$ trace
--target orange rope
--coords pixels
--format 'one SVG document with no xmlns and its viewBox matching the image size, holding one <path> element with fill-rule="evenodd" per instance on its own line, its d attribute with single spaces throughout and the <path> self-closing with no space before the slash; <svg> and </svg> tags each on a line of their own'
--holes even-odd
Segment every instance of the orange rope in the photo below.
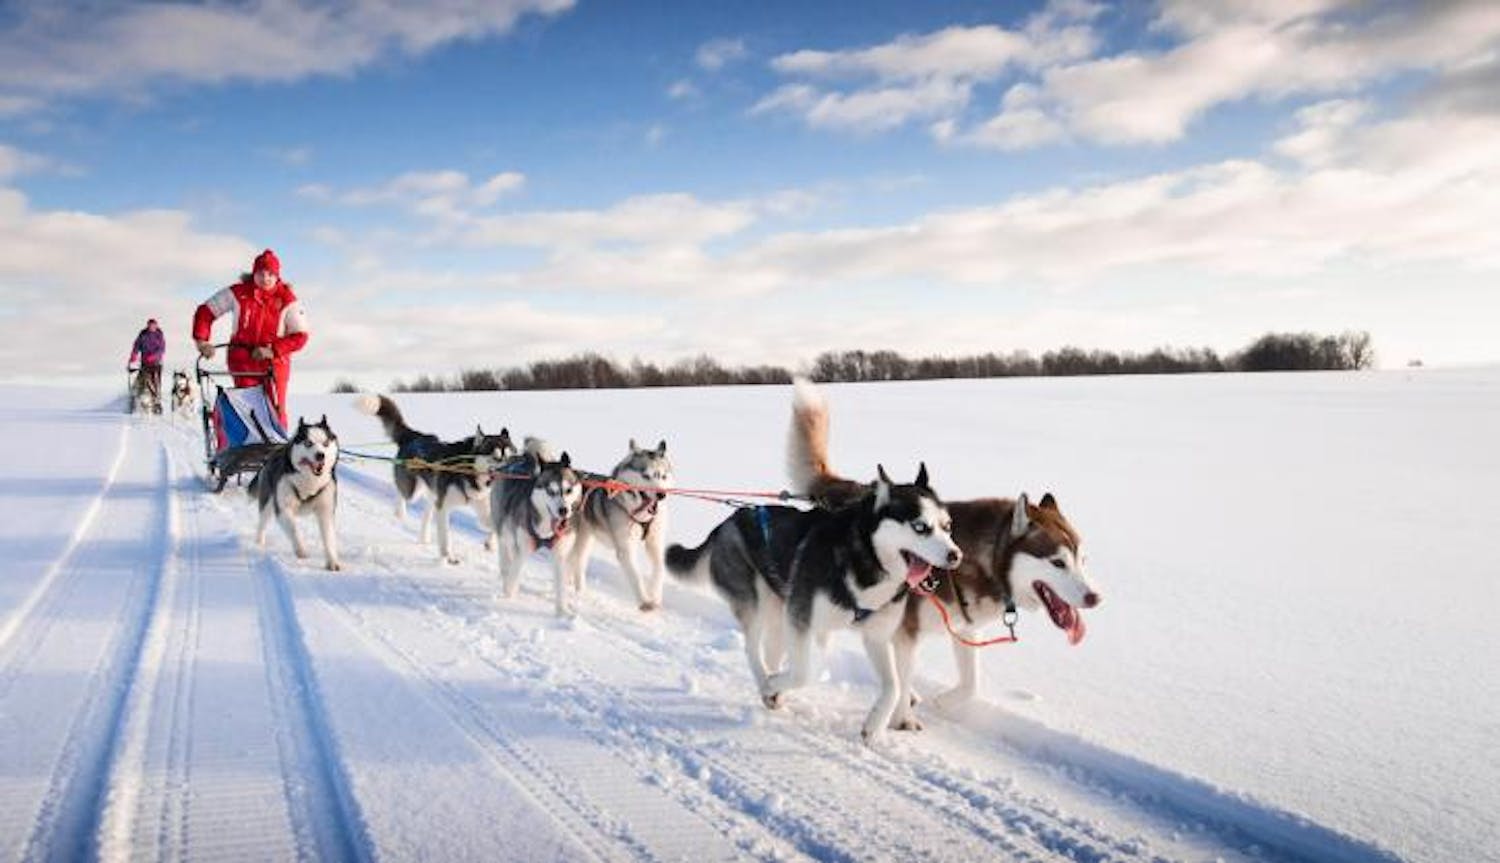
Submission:
<svg viewBox="0 0 1500 863">
<path fill-rule="evenodd" d="M 960 643 L 970 647 L 981 647 L 1004 643 L 1014 643 L 1019 641 L 1012 627 L 1010 636 L 1004 636 L 982 641 L 969 640 L 958 633 L 953 627 L 949 611 L 935 593 L 927 593 L 927 597 L 937 609 L 951 637 Z"/>
</svg>

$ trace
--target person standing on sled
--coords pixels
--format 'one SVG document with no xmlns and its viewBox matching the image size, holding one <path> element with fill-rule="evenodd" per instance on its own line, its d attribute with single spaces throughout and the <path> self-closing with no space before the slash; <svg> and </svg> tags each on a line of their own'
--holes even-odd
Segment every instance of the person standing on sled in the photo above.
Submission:
<svg viewBox="0 0 1500 863">
<path fill-rule="evenodd" d="M 226 362 L 229 371 L 239 373 L 271 373 L 271 393 L 283 428 L 288 425 L 286 398 L 291 355 L 305 346 L 309 336 L 305 311 L 289 284 L 280 280 L 280 263 L 273 251 L 268 248 L 254 259 L 251 273 L 242 276 L 238 283 L 223 288 L 198 307 L 193 318 L 192 334 L 200 354 L 210 360 L 215 352 L 211 337 L 213 321 L 227 313 L 233 313 L 233 326 Z M 264 379 L 256 377 L 235 377 L 235 386 L 258 386 Z"/>
<path fill-rule="evenodd" d="M 144 329 L 140 331 L 133 344 L 127 365 L 134 366 L 139 356 L 140 362 L 140 374 L 145 376 L 146 384 L 156 404 L 156 412 L 160 414 L 160 382 L 165 349 L 164 333 L 160 330 L 156 319 L 152 318 L 148 320 Z"/>
</svg>

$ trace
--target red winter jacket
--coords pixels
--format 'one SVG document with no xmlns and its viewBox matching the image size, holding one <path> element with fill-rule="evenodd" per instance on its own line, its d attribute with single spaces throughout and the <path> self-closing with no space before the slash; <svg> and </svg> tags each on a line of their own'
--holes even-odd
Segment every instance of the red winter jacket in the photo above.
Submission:
<svg viewBox="0 0 1500 863">
<path fill-rule="evenodd" d="M 229 350 L 227 361 L 231 370 L 265 369 L 265 364 L 252 358 L 249 354 L 254 347 L 272 346 L 277 366 L 286 364 L 290 354 L 300 350 L 306 343 L 309 335 L 305 312 L 288 283 L 282 282 L 269 291 L 259 289 L 253 282 L 243 281 L 222 289 L 197 308 L 193 321 L 193 338 L 197 341 L 210 341 L 213 321 L 226 313 L 233 313 L 233 329 L 229 339 L 233 346 Z"/>
</svg>

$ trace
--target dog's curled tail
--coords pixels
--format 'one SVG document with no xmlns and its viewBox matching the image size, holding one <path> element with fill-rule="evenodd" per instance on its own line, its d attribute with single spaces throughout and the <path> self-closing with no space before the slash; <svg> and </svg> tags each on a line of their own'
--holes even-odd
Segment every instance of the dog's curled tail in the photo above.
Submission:
<svg viewBox="0 0 1500 863">
<path fill-rule="evenodd" d="M 402 443 L 412 434 L 412 430 L 406 425 L 404 418 L 396 404 L 388 396 L 365 394 L 356 399 L 354 405 L 359 412 L 378 418 L 392 441 L 398 444 Z"/>
<path fill-rule="evenodd" d="M 546 440 L 532 436 L 525 436 L 523 446 L 523 452 L 543 462 L 556 462 L 560 457 L 553 446 Z"/>
<path fill-rule="evenodd" d="M 808 378 L 795 378 L 791 421 L 788 433 L 786 453 L 786 467 L 792 491 L 801 494 L 811 493 L 822 482 L 835 476 L 828 463 L 828 441 L 829 415 L 827 403 L 822 394 Z"/>
<path fill-rule="evenodd" d="M 708 553 L 708 543 L 706 539 L 703 544 L 695 548 L 689 548 L 683 545 L 674 543 L 667 548 L 665 554 L 666 569 L 676 578 L 687 583 L 707 583 L 710 573 L 709 563 L 712 555 Z"/>
</svg>

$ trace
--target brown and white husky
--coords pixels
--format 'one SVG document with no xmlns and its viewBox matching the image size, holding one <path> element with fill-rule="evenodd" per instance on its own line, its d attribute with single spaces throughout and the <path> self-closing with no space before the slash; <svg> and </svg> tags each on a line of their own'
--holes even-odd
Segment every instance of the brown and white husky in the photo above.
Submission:
<svg viewBox="0 0 1500 863">
<path fill-rule="evenodd" d="M 1007 608 L 1029 610 L 1045 609 L 1055 626 L 1065 632 L 1070 644 L 1080 643 L 1086 631 L 1081 609 L 1097 607 L 1102 598 L 1089 577 L 1079 535 L 1049 492 L 1033 504 L 1024 493 L 1016 498 L 991 498 L 945 502 L 952 521 L 952 537 L 962 552 L 962 563 L 944 574 L 935 594 L 949 610 L 955 630 L 972 641 L 978 632 L 1000 621 Z M 809 495 L 821 506 L 837 510 L 869 494 L 870 485 L 839 477 L 829 466 L 828 448 L 829 411 L 825 400 L 809 380 L 797 381 L 787 448 L 787 465 L 793 491 Z M 925 635 L 946 632 L 939 612 L 924 596 L 908 596 L 904 619 L 894 639 L 899 665 L 909 667 L 918 641 Z M 966 646 L 956 638 L 952 640 L 958 671 L 958 685 L 937 697 L 942 707 L 958 706 L 977 693 L 977 648 Z M 891 726 L 908 729 L 921 728 L 912 713 L 911 675 L 902 675 L 903 690 Z"/>
</svg>

